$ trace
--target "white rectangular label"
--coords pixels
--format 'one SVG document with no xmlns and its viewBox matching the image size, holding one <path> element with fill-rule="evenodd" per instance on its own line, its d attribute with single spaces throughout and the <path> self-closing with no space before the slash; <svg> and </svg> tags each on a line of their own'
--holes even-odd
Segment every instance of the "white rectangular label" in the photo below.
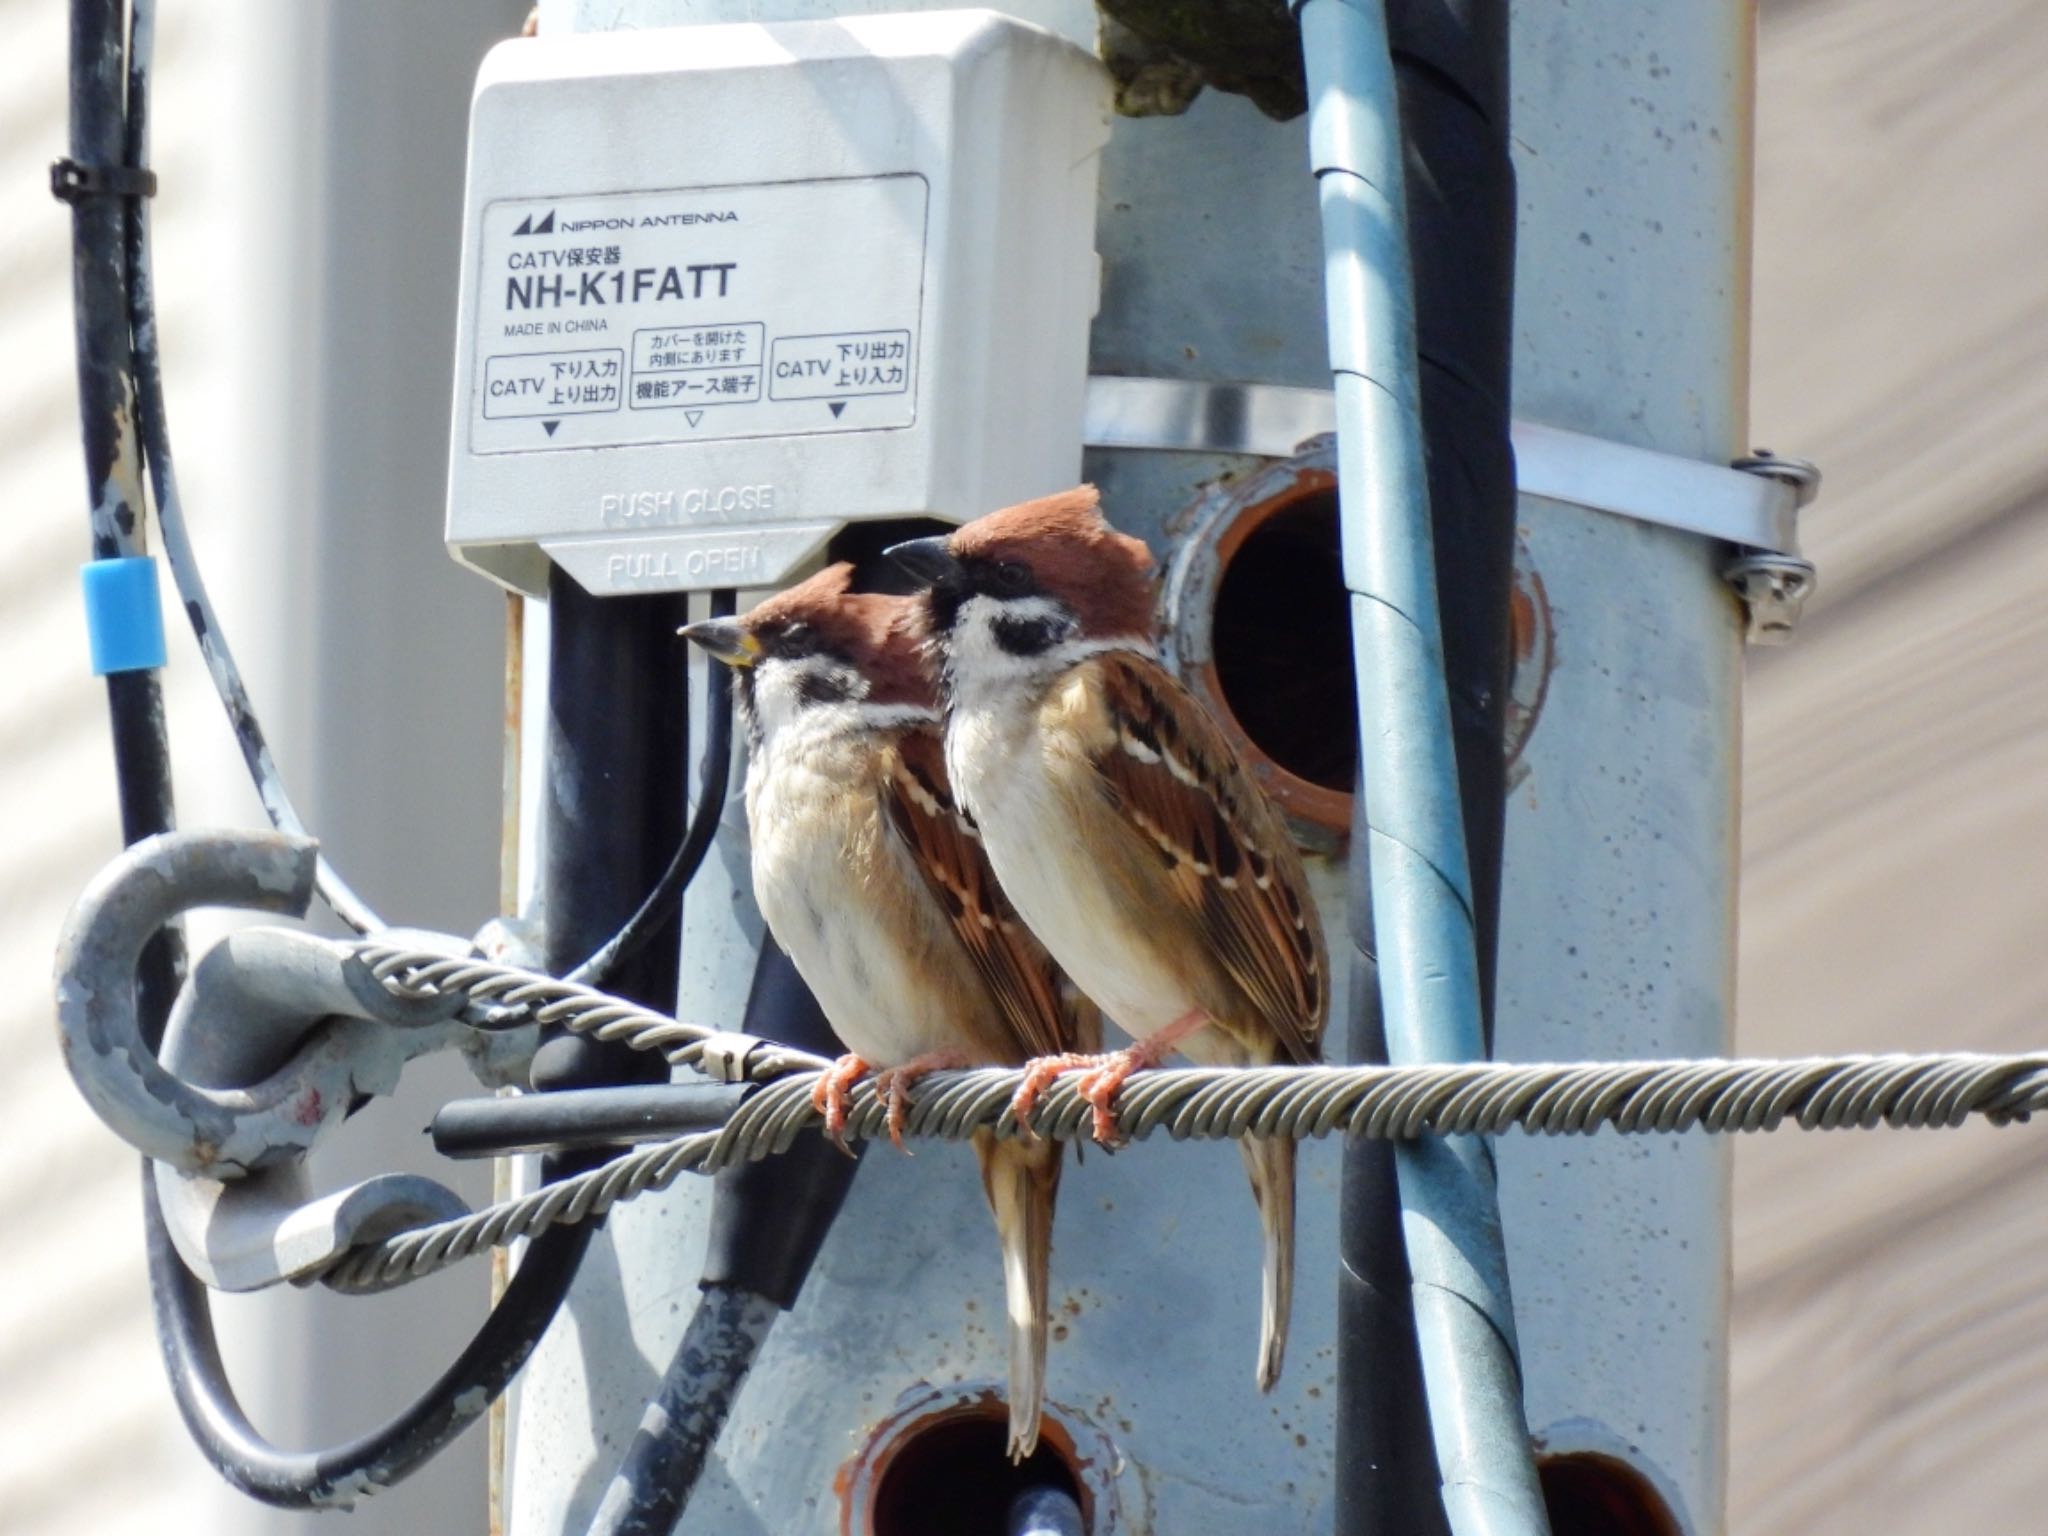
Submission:
<svg viewBox="0 0 2048 1536">
<path fill-rule="evenodd" d="M 913 424 L 928 190 L 921 175 L 886 177 L 493 203 L 484 210 L 476 300 L 476 392 L 469 415 L 471 451 L 495 453 L 902 428 Z"/>
<path fill-rule="evenodd" d="M 910 375 L 911 332 L 893 331 L 801 337 L 778 337 L 773 347 L 771 399 L 813 399 L 908 392 Z"/>
<path fill-rule="evenodd" d="M 482 412 L 485 418 L 553 416 L 618 409 L 622 397 L 623 353 L 615 348 L 569 352 L 544 352 L 492 357 L 486 363 Z"/>
</svg>

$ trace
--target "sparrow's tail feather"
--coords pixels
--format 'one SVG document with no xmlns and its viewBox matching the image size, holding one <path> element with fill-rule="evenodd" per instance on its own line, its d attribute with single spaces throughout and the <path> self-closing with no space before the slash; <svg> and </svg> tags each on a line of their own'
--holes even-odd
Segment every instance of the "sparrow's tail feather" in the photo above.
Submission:
<svg viewBox="0 0 2048 1536">
<path fill-rule="evenodd" d="M 1064 1148 L 1057 1140 L 996 1139 L 990 1131 L 976 1131 L 973 1142 L 981 1162 L 984 1185 L 1002 1244 L 1007 1309 L 1010 1325 L 1009 1372 L 1010 1433 L 1008 1451 L 1013 1462 L 1021 1462 L 1035 1451 L 1039 1434 L 1047 1339 L 1049 1266 L 1054 1206 Z"/>
<path fill-rule="evenodd" d="M 1294 1248 L 1296 1143 L 1292 1138 L 1245 1136 L 1239 1142 L 1260 1214 L 1263 1234 L 1262 1303 L 1257 1379 L 1260 1391 L 1270 1391 L 1281 1374 L 1291 1311 Z"/>
</svg>

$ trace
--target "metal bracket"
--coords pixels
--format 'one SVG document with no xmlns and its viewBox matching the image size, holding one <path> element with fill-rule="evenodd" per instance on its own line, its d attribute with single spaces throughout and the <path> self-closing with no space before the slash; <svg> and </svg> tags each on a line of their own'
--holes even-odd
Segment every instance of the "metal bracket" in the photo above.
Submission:
<svg viewBox="0 0 2048 1536">
<path fill-rule="evenodd" d="M 1806 461 L 1780 458 L 1763 450 L 1726 467 L 1520 419 L 1511 425 L 1519 492 L 1724 541 L 1742 551 L 1723 573 L 1749 608 L 1749 639 L 1774 644 L 1789 637 L 1801 604 L 1814 585 L 1814 567 L 1797 553 L 1797 512 L 1818 493 L 1819 471 Z M 1088 382 L 1082 440 L 1089 447 L 1234 454 L 1283 459 L 1295 456 L 1306 442 L 1335 430 L 1334 396 L 1327 390 L 1259 383 L 1227 383 L 1120 376 L 1092 376 Z"/>
<path fill-rule="evenodd" d="M 407 1060 L 460 1044 L 469 1032 L 455 1016 L 460 997 L 399 997 L 377 982 L 353 947 L 298 931 L 255 927 L 231 932 L 201 957 L 173 1006 L 160 1058 L 148 1050 L 136 1019 L 133 977 L 141 949 L 157 930 L 191 907 L 216 904 L 302 914 L 311 894 L 316 847 L 308 840 L 272 834 L 169 833 L 135 844 L 97 877 L 68 919 L 58 955 L 58 1014 L 67 1063 L 86 1100 L 117 1133 L 151 1158 L 168 1230 L 188 1268 L 213 1288 L 245 1291 L 303 1275 L 355 1245 L 410 1225 L 467 1214 L 466 1202 L 433 1179 L 385 1175 L 316 1199 L 305 1174 L 304 1153 L 366 1095 L 390 1092 Z M 461 940 L 412 934 L 410 942 L 466 954 Z"/>
<path fill-rule="evenodd" d="M 1783 645 L 1790 640 L 1806 601 L 1818 583 L 1815 565 L 1789 548 L 1780 552 L 1752 549 L 1739 554 L 1723 570 L 1722 575 L 1743 602 L 1747 619 L 1747 640 L 1756 645 Z M 1795 498 L 1795 514 L 1818 495 L 1821 476 L 1818 466 L 1807 460 L 1781 457 L 1762 447 L 1733 462 L 1732 469 L 1790 488 Z"/>
<path fill-rule="evenodd" d="M 1335 431 L 1334 396 L 1327 390 L 1258 383 L 1227 383 L 1126 376 L 1092 375 L 1088 381 L 1084 407 L 1083 442 L 1088 447 L 1240 454 L 1273 458 L 1290 458 L 1306 440 Z"/>
</svg>

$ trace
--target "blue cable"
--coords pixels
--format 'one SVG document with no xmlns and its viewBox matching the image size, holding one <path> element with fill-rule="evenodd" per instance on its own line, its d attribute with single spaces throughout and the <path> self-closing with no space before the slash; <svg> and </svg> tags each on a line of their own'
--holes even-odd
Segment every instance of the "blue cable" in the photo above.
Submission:
<svg viewBox="0 0 2048 1536">
<path fill-rule="evenodd" d="M 1485 1056 L 1472 898 L 1443 657 L 1420 408 L 1416 332 L 1403 191 L 1401 129 L 1382 0 L 1298 0 L 1310 103 L 1310 147 L 1323 221 L 1329 339 L 1337 410 L 1339 486 L 1345 578 L 1350 591 L 1373 908 L 1389 1057 L 1396 1066 Z M 1491 1151 L 1481 1137 L 1454 1137 L 1402 1144 L 1396 1162 L 1424 1380 L 1447 1517 L 1454 1536 L 1549 1536 L 1529 1438 Z"/>
</svg>

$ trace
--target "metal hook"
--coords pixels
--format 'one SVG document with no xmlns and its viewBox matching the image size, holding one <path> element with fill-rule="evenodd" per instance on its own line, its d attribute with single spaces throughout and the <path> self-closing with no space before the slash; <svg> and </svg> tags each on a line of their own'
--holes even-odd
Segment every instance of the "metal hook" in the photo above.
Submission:
<svg viewBox="0 0 2048 1536">
<path fill-rule="evenodd" d="M 133 845 L 96 875 L 68 916 L 56 953 L 55 980 L 60 1045 L 73 1079 L 92 1108 L 119 1135 L 145 1154 L 193 1170 L 216 1164 L 236 1130 L 236 1106 L 171 1076 L 144 1044 L 136 1014 L 135 975 L 141 951 L 158 930 L 191 908 L 218 905 L 303 916 L 312 894 L 317 855 L 313 841 L 279 834 L 178 832 L 159 835 Z"/>
<path fill-rule="evenodd" d="M 406 1174 L 382 1177 L 315 1199 L 304 1174 L 303 1154 L 363 1097 L 391 1091 L 406 1060 L 458 1043 L 457 997 L 398 997 L 377 982 L 351 946 L 297 931 L 253 927 L 230 934 L 202 956 L 172 1009 L 161 1061 L 145 1047 L 135 1014 L 134 973 L 142 948 L 160 927 L 193 907 L 218 904 L 298 915 L 309 903 L 317 854 L 312 841 L 278 834 L 169 833 L 136 844 L 97 876 L 69 917 L 57 957 L 58 1017 L 67 1064 L 86 1099 L 114 1131 L 153 1159 L 166 1221 L 182 1257 L 199 1277 L 220 1289 L 252 1289 L 306 1273 L 352 1245 L 410 1225 L 466 1214 L 462 1198 L 431 1179 Z M 465 953 L 459 940 L 415 934 L 412 941 Z"/>
</svg>

